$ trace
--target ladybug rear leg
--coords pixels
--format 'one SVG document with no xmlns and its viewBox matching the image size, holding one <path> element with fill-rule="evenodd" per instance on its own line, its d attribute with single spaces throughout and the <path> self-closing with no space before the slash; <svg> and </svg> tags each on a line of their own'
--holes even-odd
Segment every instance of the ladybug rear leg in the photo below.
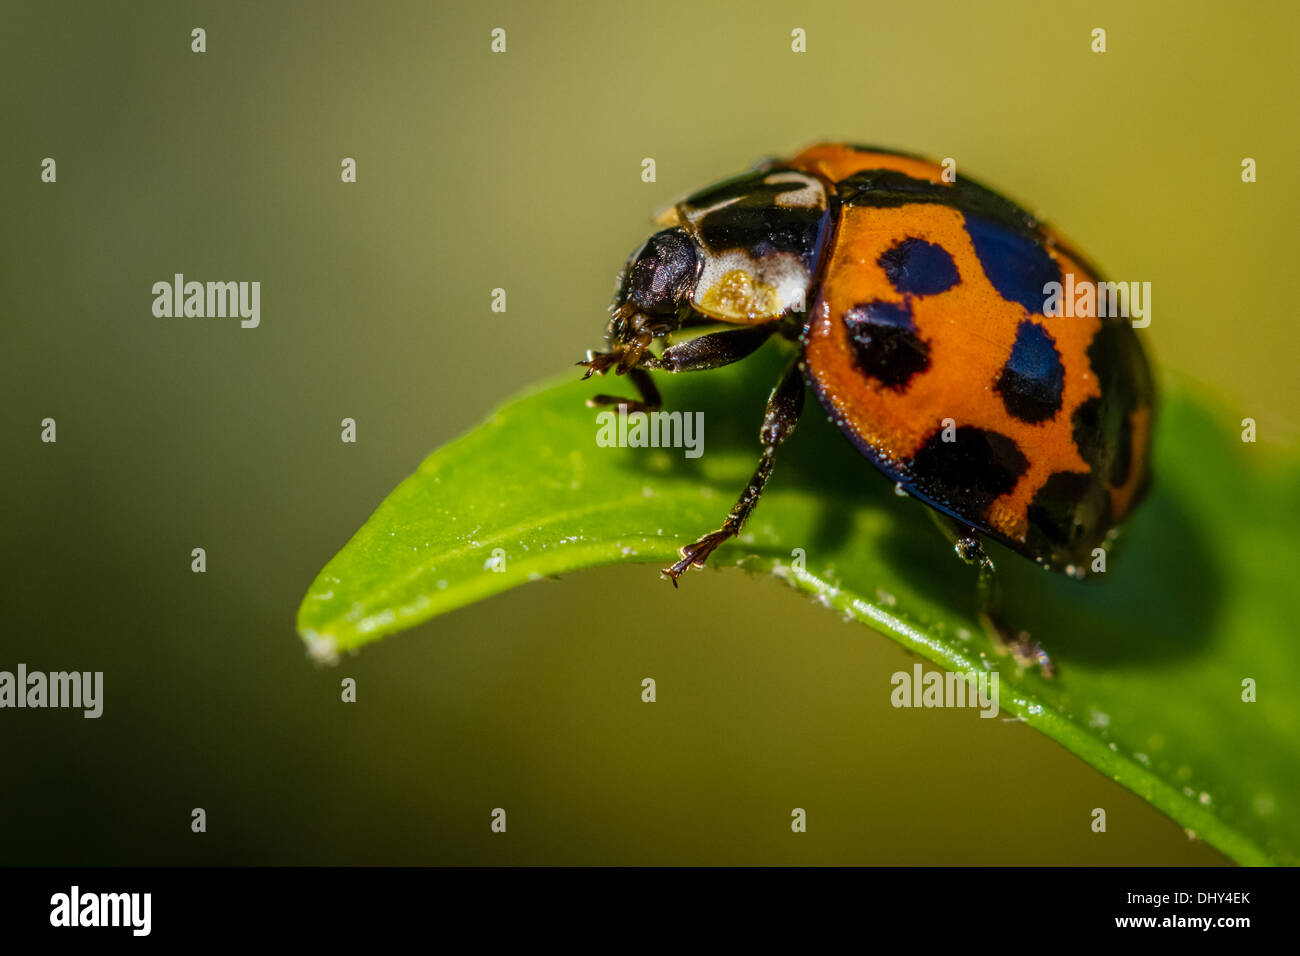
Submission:
<svg viewBox="0 0 1300 956">
<path fill-rule="evenodd" d="M 805 388 L 802 374 L 797 361 L 791 363 L 769 398 L 760 432 L 762 454 L 755 472 L 721 528 L 680 549 L 681 560 L 662 571 L 676 587 L 678 577 L 692 567 L 703 567 L 709 555 L 722 543 L 738 534 L 760 498 L 774 465 L 777 448 L 793 431 L 802 412 Z"/>
<path fill-rule="evenodd" d="M 1000 617 L 1001 599 L 999 581 L 993 561 L 984 550 L 979 534 L 975 529 L 936 511 L 930 512 L 940 528 L 953 544 L 957 555 L 965 562 L 976 566 L 979 574 L 977 589 L 979 619 L 983 629 L 999 653 L 1010 653 L 1021 666 L 1038 666 L 1044 677 L 1053 677 L 1055 669 L 1051 659 L 1038 643 L 1033 641 L 1027 631 L 1011 629 Z"/>
</svg>

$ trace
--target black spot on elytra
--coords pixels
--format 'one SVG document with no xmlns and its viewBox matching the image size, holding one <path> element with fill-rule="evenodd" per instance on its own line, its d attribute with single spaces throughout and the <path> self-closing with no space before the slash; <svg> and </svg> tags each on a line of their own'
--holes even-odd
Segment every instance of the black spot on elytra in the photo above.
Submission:
<svg viewBox="0 0 1300 956">
<path fill-rule="evenodd" d="M 913 375 L 929 367 L 929 345 L 919 338 L 908 306 L 881 301 L 874 301 L 847 309 L 843 316 L 857 366 L 863 373 L 879 380 L 887 387 L 902 390 Z"/>
<path fill-rule="evenodd" d="M 917 203 L 946 205 L 961 212 L 981 265 L 993 286 L 1007 300 L 1021 303 L 1030 313 L 1041 314 L 1046 297 L 1043 287 L 1048 282 L 1061 280 L 1060 267 L 1047 251 L 1042 231 L 1038 221 L 1014 203 L 967 177 L 959 177 L 955 183 L 935 183 L 891 170 L 871 169 L 856 172 L 836 184 L 836 193 L 842 203 L 849 206 L 896 207 Z"/>
<path fill-rule="evenodd" d="M 951 255 L 941 246 L 918 238 L 909 237 L 898 243 L 881 255 L 878 261 L 895 290 L 905 294 L 930 295 L 944 292 L 956 285 L 961 279 Z"/>
<path fill-rule="evenodd" d="M 1007 228 L 1003 224 L 975 215 L 966 215 L 966 227 L 982 267 L 990 282 L 1003 298 L 1021 304 L 1031 313 L 1042 313 L 1047 294 L 1043 289 L 1048 282 L 1061 282 L 1060 267 L 1037 236 Z"/>
<path fill-rule="evenodd" d="M 1073 437 L 1082 458 L 1113 488 L 1126 483 L 1133 468 L 1132 453 L 1132 415 L 1135 410 L 1152 405 L 1153 387 L 1149 371 L 1132 328 L 1123 322 L 1104 322 L 1085 351 L 1102 394 L 1083 402 L 1073 416 Z"/>
<path fill-rule="evenodd" d="M 998 497 L 1012 490 L 1028 468 L 1028 462 L 1013 440 L 1004 435 L 972 426 L 961 426 L 956 429 L 951 443 L 943 441 L 943 429 L 936 431 L 912 458 L 908 468 L 908 484 L 922 496 L 968 520 L 977 522 L 983 519 L 990 504 Z"/>
<path fill-rule="evenodd" d="M 1036 423 L 1051 419 L 1061 409 L 1064 384 L 1064 368 L 1052 337 L 1043 327 L 1028 320 L 1022 320 L 1019 324 L 1014 344 L 995 385 L 1009 414 L 1025 422 Z"/>
<path fill-rule="evenodd" d="M 1090 550 L 1102 541 L 1110 525 L 1110 498 L 1100 481 L 1093 475 L 1070 472 L 1057 472 L 1050 476 L 1031 502 L 1027 514 L 1029 525 L 1026 540 L 1027 547 L 1053 564 L 1086 562 L 1090 555 Z"/>
</svg>

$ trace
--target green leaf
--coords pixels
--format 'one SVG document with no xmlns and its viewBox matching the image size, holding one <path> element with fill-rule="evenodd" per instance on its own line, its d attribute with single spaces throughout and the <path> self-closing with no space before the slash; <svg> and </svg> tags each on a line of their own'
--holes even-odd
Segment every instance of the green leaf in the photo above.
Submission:
<svg viewBox="0 0 1300 956">
<path fill-rule="evenodd" d="M 992 667 L 1000 673 L 1001 708 L 1045 733 L 1239 863 L 1300 862 L 1300 673 L 1294 653 L 1294 559 L 1300 534 L 1300 469 L 1294 457 L 1239 440 L 1238 420 L 1184 381 L 1167 383 L 1159 410 L 1154 488 L 1110 558 L 1110 571 L 1083 583 L 1050 574 L 996 546 L 991 549 L 1003 579 L 1005 617 L 1046 645 L 1060 671 L 1052 681 L 995 654 L 973 619 L 975 572 L 958 561 L 919 503 L 901 496 L 840 436 L 811 397 L 800 430 L 782 447 L 773 480 L 740 540 L 719 548 L 710 563 L 772 574 L 943 667 L 960 672 Z M 671 563 L 679 546 L 718 526 L 755 466 L 762 406 L 786 359 L 771 345 L 743 364 L 701 375 L 658 376 L 667 408 L 704 414 L 703 456 L 688 459 L 680 449 L 598 447 L 596 412 L 583 405 L 587 395 L 629 386 L 622 378 L 580 382 L 577 373 L 508 403 L 479 428 L 429 456 L 384 502 L 313 583 L 299 611 L 298 628 L 313 654 L 325 659 L 533 579 L 615 562 Z M 1258 681 L 1258 702 L 1243 702 L 1243 680 Z M 681 586 L 708 587 L 707 574 L 692 571 Z M 796 570 L 793 549 L 803 549 L 807 566 Z"/>
</svg>

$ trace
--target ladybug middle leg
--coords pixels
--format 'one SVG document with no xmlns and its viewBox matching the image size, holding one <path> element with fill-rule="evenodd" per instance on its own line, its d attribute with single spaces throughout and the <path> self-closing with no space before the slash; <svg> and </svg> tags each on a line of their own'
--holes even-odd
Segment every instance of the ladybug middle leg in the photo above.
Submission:
<svg viewBox="0 0 1300 956">
<path fill-rule="evenodd" d="M 774 465 L 777 448 L 794 430 L 803 409 L 805 386 L 802 371 L 798 361 L 793 361 L 769 397 L 760 433 L 762 453 L 758 466 L 721 528 L 680 549 L 681 560 L 662 571 L 676 587 L 678 577 L 692 567 L 703 567 L 708 556 L 721 544 L 738 533 L 760 498 Z"/>
<path fill-rule="evenodd" d="M 1044 677 L 1053 677 L 1055 669 L 1051 659 L 1038 643 L 1033 641 L 1027 631 L 1011 629 L 1000 618 L 1001 596 L 999 582 L 993 561 L 984 550 L 979 533 L 974 529 L 944 514 L 931 510 L 930 514 L 940 529 L 952 543 L 957 554 L 965 563 L 977 566 L 979 575 L 977 588 L 979 620 L 984 631 L 1000 654 L 1011 653 L 1019 665 L 1027 667 L 1037 665 Z"/>
</svg>

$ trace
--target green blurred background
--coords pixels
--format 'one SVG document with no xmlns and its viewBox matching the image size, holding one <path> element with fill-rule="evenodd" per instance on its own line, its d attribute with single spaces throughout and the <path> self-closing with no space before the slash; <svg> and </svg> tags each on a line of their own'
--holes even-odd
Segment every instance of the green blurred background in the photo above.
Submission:
<svg viewBox="0 0 1300 956">
<path fill-rule="evenodd" d="M 842 138 L 942 156 L 1050 218 L 1115 278 L 1152 281 L 1154 357 L 1215 385 L 1269 442 L 1295 441 L 1297 330 L 1275 282 L 1290 275 L 1300 194 L 1286 165 L 1297 155 L 1293 45 L 1300 18 L 1294 4 L 830 4 L 19 3 L 0 5 L 4 300 L 1 322 L 4 529 L 0 668 L 104 670 L 105 716 L 26 710 L 1 713 L 0 863 L 1223 863 L 1215 852 L 1027 727 L 962 711 L 893 710 L 888 677 L 914 661 L 875 632 L 839 620 L 775 581 L 731 572 L 698 577 L 675 593 L 648 567 L 609 569 L 526 587 L 384 641 L 331 669 L 312 665 L 293 629 L 297 603 L 317 571 L 426 452 L 473 426 L 511 392 L 563 370 L 600 339 L 614 272 L 649 230 L 648 216 L 686 191 L 819 139 Z M 151 285 L 177 272 L 198 280 L 261 280 L 262 327 L 243 331 L 234 320 L 154 318 Z M 641 677 L 658 679 L 659 703 L 639 703 Z M 507 808 L 509 835 L 489 833 L 489 812 Z M 793 806 L 809 810 L 809 833 L 790 835 Z M 341 678 L 358 680 L 359 703 L 339 703 Z M 357 419 L 358 444 L 339 442 L 341 418 Z M 190 833 L 190 808 L 207 809 L 208 833 Z M 508 53 L 489 53 L 491 28 L 506 28 Z M 357 158 L 358 183 L 340 183 L 341 158 Z M 58 419 L 58 444 L 38 441 L 44 417 Z M 1109 832 L 1090 832 L 1091 808 L 1107 808 Z M 1244 156 L 1259 161 L 1259 183 L 1240 182 Z M 492 288 L 508 289 L 508 313 L 489 311 Z M 207 549 L 207 574 L 190 573 L 191 548 Z M 39 182 L 45 156 L 58 160 L 57 184 Z M 190 52 L 190 30 L 207 29 L 207 53 Z M 1108 53 L 1088 50 L 1096 26 L 1108 30 Z M 790 52 L 792 28 L 807 30 L 808 53 Z M 658 182 L 641 182 L 642 158 L 657 160 Z"/>
</svg>

